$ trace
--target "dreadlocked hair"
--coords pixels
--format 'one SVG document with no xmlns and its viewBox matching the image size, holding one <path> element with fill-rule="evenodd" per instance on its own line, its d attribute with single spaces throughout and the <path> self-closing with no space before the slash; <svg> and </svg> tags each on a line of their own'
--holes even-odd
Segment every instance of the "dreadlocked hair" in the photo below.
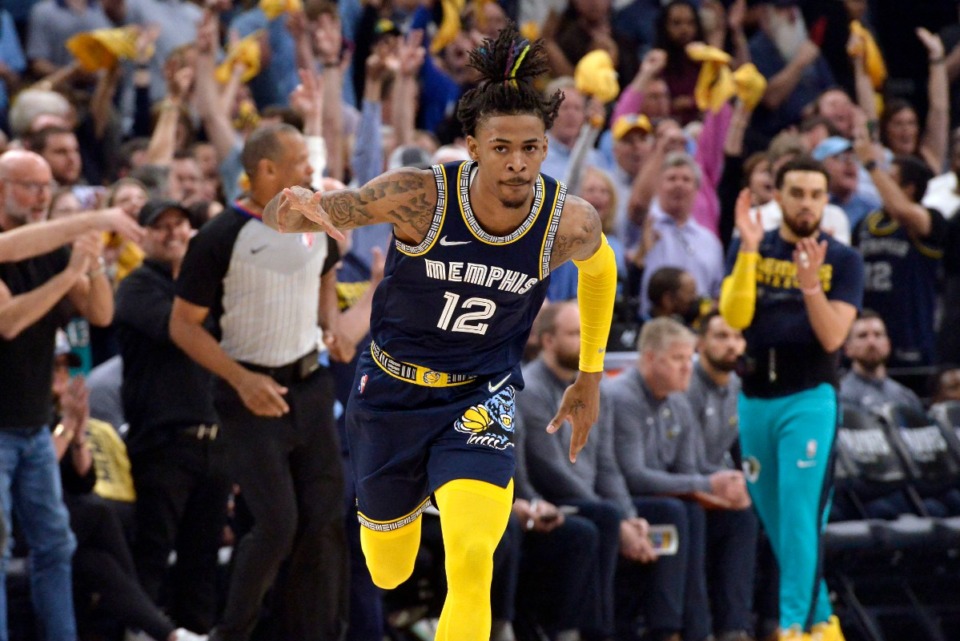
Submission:
<svg viewBox="0 0 960 641">
<path fill-rule="evenodd" d="M 477 127 L 481 120 L 493 115 L 534 114 L 542 119 L 547 130 L 551 127 L 564 97 L 562 91 L 558 90 L 550 97 L 544 98 L 534 86 L 534 80 L 548 71 L 548 66 L 545 48 L 542 40 L 531 42 L 520 35 L 515 24 L 511 23 L 499 33 L 496 40 L 485 39 L 481 45 L 470 53 L 470 65 L 481 73 L 479 84 L 465 93 L 459 101 L 457 115 L 467 135 L 475 135 Z"/>
</svg>

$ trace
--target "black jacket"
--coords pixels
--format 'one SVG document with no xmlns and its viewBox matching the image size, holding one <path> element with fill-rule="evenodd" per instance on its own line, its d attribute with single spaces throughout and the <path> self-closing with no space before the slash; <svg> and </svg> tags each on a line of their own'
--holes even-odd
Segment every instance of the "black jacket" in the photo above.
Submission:
<svg viewBox="0 0 960 641">
<path fill-rule="evenodd" d="M 123 363 L 122 397 L 124 413 L 129 425 L 127 448 L 131 456 L 148 449 L 168 443 L 180 429 L 195 425 L 216 423 L 216 417 L 211 394 L 213 376 L 181 351 L 171 340 L 168 327 L 175 293 L 175 283 L 169 266 L 148 258 L 142 265 L 121 282 L 116 295 L 115 318 Z"/>
</svg>

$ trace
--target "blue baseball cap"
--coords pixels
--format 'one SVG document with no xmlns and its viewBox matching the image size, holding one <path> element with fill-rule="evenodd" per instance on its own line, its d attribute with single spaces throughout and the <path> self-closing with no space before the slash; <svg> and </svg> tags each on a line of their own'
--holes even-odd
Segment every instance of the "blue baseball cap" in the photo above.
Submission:
<svg viewBox="0 0 960 641">
<path fill-rule="evenodd" d="M 826 159 L 844 152 L 852 148 L 852 144 L 850 140 L 839 136 L 830 136 L 819 143 L 813 151 L 812 155 L 814 159 L 821 162 Z"/>
</svg>

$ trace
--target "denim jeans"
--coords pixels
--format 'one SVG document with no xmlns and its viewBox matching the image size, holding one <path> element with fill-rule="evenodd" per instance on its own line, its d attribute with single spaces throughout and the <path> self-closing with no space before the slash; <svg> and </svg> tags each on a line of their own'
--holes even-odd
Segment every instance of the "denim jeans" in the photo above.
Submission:
<svg viewBox="0 0 960 641">
<path fill-rule="evenodd" d="M 69 525 L 69 516 L 63 501 L 59 468 L 49 428 L 38 429 L 30 428 L 0 429 L 0 501 L 7 530 L 12 531 L 11 513 L 14 509 L 30 551 L 31 598 L 41 631 L 41 638 L 47 641 L 75 641 L 77 637 L 72 596 L 71 559 L 76 546 L 75 539 Z M 8 640 L 5 572 L 13 542 L 8 540 L 0 566 L 0 641 Z"/>
</svg>

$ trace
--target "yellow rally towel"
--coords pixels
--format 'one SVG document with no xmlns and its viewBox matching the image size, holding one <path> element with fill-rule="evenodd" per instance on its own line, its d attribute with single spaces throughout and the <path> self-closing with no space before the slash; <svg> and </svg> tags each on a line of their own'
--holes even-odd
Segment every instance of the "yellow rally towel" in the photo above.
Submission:
<svg viewBox="0 0 960 641">
<path fill-rule="evenodd" d="M 285 13 L 291 13 L 298 12 L 303 10 L 302 0 L 260 0 L 259 6 L 270 21 Z"/>
<path fill-rule="evenodd" d="M 747 63 L 738 68 L 733 74 L 733 79 L 737 96 L 747 109 L 751 111 L 755 108 L 762 98 L 765 92 L 767 85 L 766 79 L 758 70 L 753 63 Z"/>
<path fill-rule="evenodd" d="M 865 71 L 870 78 L 872 85 L 875 90 L 881 89 L 887 77 L 887 71 L 882 54 L 871 32 L 858 21 L 854 20 L 850 24 L 851 33 L 862 38 L 862 44 L 851 45 L 847 52 L 851 56 L 863 55 Z"/>
<path fill-rule="evenodd" d="M 115 67 L 120 59 L 133 59 L 136 55 L 136 44 L 139 33 L 139 26 L 127 26 L 121 28 L 101 29 L 77 34 L 66 41 L 65 46 L 76 58 L 80 66 L 84 71 L 91 72 Z"/>
<path fill-rule="evenodd" d="M 109 423 L 95 419 L 89 419 L 87 423 L 88 439 L 96 471 L 97 481 L 93 492 L 105 499 L 126 502 L 135 502 L 136 495 L 130 471 L 130 463 L 125 445 L 116 431 Z"/>
<path fill-rule="evenodd" d="M 584 94 L 592 96 L 606 104 L 616 99 L 620 92 L 617 76 L 612 59 L 606 50 L 594 50 L 587 54 L 577 63 L 574 74 L 575 83 L 577 90 Z"/>
<path fill-rule="evenodd" d="M 244 71 L 240 81 L 246 83 L 260 72 L 261 58 L 261 49 L 259 39 L 263 30 L 257 30 L 232 45 L 223 61 L 217 68 L 215 72 L 215 78 L 221 84 L 228 84 L 234 66 L 239 63 L 244 66 Z"/>
<path fill-rule="evenodd" d="M 690 59 L 702 63 L 701 68 L 694 91 L 694 97 L 698 108 L 702 111 L 709 110 L 715 112 L 719 111 L 736 92 L 733 75 L 729 67 L 730 55 L 720 49 L 705 44 L 701 42 L 695 42 L 686 45 L 686 53 Z"/>
<path fill-rule="evenodd" d="M 441 24 L 433 38 L 430 49 L 432 53 L 438 53 L 449 44 L 453 42 L 454 38 L 459 34 L 462 28 L 460 15 L 464 8 L 465 0 L 441 0 L 442 16 Z"/>
</svg>

